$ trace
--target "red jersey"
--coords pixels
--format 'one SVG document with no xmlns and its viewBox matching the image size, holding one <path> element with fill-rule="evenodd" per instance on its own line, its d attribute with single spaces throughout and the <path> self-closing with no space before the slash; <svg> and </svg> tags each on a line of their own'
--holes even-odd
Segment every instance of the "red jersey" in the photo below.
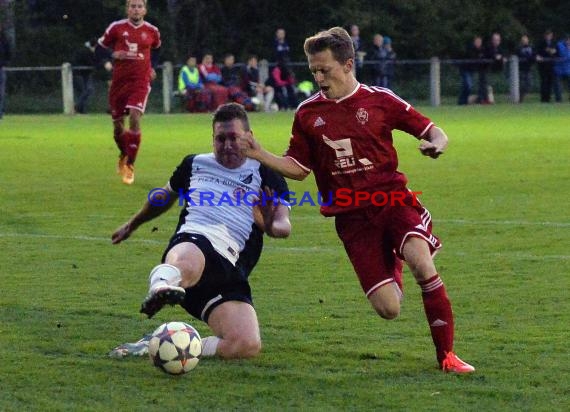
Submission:
<svg viewBox="0 0 570 412">
<path fill-rule="evenodd" d="M 397 171 L 398 163 L 397 153 L 393 145 L 392 130 L 397 129 L 408 133 L 418 138 L 424 137 L 433 124 L 430 120 L 418 112 L 408 103 L 388 89 L 359 84 L 352 94 L 337 100 L 326 98 L 321 92 L 312 96 L 300 104 L 295 115 L 289 146 L 285 154 L 307 171 L 313 171 L 318 189 L 324 201 L 320 212 L 327 217 L 364 207 L 366 203 L 338 206 L 335 201 L 337 190 L 363 191 L 370 193 L 381 191 L 385 193 L 393 191 L 404 191 L 407 180 L 404 174 Z"/>
<path fill-rule="evenodd" d="M 201 63 L 197 66 L 204 83 L 221 83 L 222 79 L 221 69 L 215 64 L 207 65 Z"/>
<path fill-rule="evenodd" d="M 103 35 L 98 41 L 101 46 L 112 49 L 114 51 L 128 51 L 128 59 L 115 60 L 113 63 L 113 81 L 137 81 L 142 80 L 150 82 L 151 64 L 151 48 L 158 48 L 161 44 L 160 33 L 157 27 L 145 21 L 141 25 L 136 26 L 127 19 L 123 19 L 110 24 Z"/>
</svg>

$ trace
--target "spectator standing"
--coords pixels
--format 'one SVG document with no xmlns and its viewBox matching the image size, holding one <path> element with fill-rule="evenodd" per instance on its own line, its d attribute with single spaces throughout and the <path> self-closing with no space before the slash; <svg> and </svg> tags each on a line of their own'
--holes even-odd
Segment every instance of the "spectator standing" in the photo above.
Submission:
<svg viewBox="0 0 570 412">
<path fill-rule="evenodd" d="M 11 47 L 10 42 L 4 31 L 1 22 L 0 24 L 0 121 L 3 117 L 5 104 L 5 96 L 6 82 L 7 76 L 4 67 L 8 63 L 11 58 Z"/>
<path fill-rule="evenodd" d="M 286 38 L 286 32 L 284 28 L 278 28 L 275 33 L 274 44 L 274 58 L 276 62 L 280 60 L 290 60 L 290 48 L 288 42 Z"/>
<path fill-rule="evenodd" d="M 394 88 L 393 87 L 393 81 L 395 74 L 395 61 L 397 56 L 392 47 L 392 40 L 389 36 L 384 36 L 384 40 L 385 60 L 384 76 L 383 83 L 383 87 L 390 89 Z"/>
<path fill-rule="evenodd" d="M 386 79 L 385 80 L 386 58 L 386 50 L 384 47 L 384 37 L 380 34 L 376 33 L 373 37 L 373 44 L 370 51 L 367 54 L 367 60 L 371 61 L 373 78 L 372 84 L 376 86 L 384 87 Z"/>
<path fill-rule="evenodd" d="M 485 94 L 486 98 L 479 101 L 482 104 L 494 104 L 493 91 L 492 87 L 489 87 L 487 75 L 488 71 L 495 72 L 502 72 L 506 62 L 506 58 L 503 51 L 501 34 L 497 32 L 493 32 L 489 43 L 485 51 L 485 58 L 491 61 L 488 64 L 483 66 L 484 70 L 481 71 L 480 82 Z"/>
<path fill-rule="evenodd" d="M 74 70 L 74 85 L 77 92 L 77 101 L 75 105 L 75 109 L 76 113 L 83 114 L 87 112 L 87 105 L 89 97 L 94 93 L 94 74 L 97 64 L 95 51 L 97 44 L 97 39 L 92 39 L 88 41 L 79 49 L 74 57 L 73 66 L 82 67 L 84 68 Z"/>
<path fill-rule="evenodd" d="M 462 87 L 458 102 L 459 105 L 465 105 L 469 103 L 469 97 L 472 91 L 474 82 L 474 76 L 477 72 L 479 76 L 478 81 L 478 101 L 483 103 L 487 98 L 487 94 L 485 78 L 485 68 L 482 61 L 485 57 L 485 52 L 484 50 L 481 36 L 476 35 L 471 42 L 467 45 L 464 57 L 467 62 L 461 62 L 459 65 L 460 74 L 462 83 Z"/>
<path fill-rule="evenodd" d="M 151 64 L 151 49 L 159 48 L 161 44 L 160 32 L 158 28 L 143 20 L 147 13 L 146 0 L 126 0 L 126 6 L 127 18 L 113 22 L 98 41 L 99 45 L 111 50 L 114 61 L 111 87 L 109 93 L 109 101 L 114 128 L 114 139 L 120 152 L 118 166 L 118 171 L 122 176 L 122 181 L 126 184 L 134 184 L 134 164 L 139 150 L 141 139 L 141 132 L 140 121 L 145 109 L 149 94 L 151 89 L 150 85 L 156 74 Z M 125 131 L 125 118 L 128 114 L 129 120 L 129 128 Z"/>
<path fill-rule="evenodd" d="M 554 61 L 557 56 L 556 44 L 554 38 L 553 30 L 547 29 L 544 33 L 542 41 L 538 45 L 536 51 L 536 58 L 540 81 L 540 86 L 541 102 L 546 103 L 551 101 L 551 94 L 553 90 L 557 102 L 561 102 L 561 93 L 559 84 L 556 80 L 554 70 Z"/>
<path fill-rule="evenodd" d="M 204 87 L 212 93 L 212 102 L 209 110 L 214 111 L 220 106 L 228 101 L 228 89 L 222 85 L 222 77 L 220 68 L 214 63 L 213 53 L 207 52 L 203 56 L 201 64 L 198 67 L 203 84 L 204 82 Z"/>
<path fill-rule="evenodd" d="M 178 93 L 184 97 L 186 109 L 190 112 L 207 112 L 211 105 L 212 96 L 210 91 L 205 88 L 200 76 L 197 66 L 197 60 L 195 56 L 189 56 L 186 63 L 180 70 L 178 78 Z"/>
<path fill-rule="evenodd" d="M 269 85 L 265 85 L 260 82 L 260 75 L 258 65 L 258 59 L 256 55 L 250 55 L 245 66 L 241 77 L 242 81 L 242 89 L 253 99 L 254 97 L 257 101 L 257 104 L 261 106 L 265 112 L 271 111 L 271 106 L 274 96 L 274 88 Z"/>
<path fill-rule="evenodd" d="M 265 84 L 271 86 L 274 90 L 274 98 L 280 110 L 287 110 L 295 100 L 294 96 L 294 79 L 289 77 L 292 72 L 289 67 L 290 57 L 290 48 L 286 36 L 286 30 L 283 28 L 278 28 L 275 33 L 274 46 L 274 58 L 276 62 L 276 66 L 271 72 L 268 80 Z"/>
<path fill-rule="evenodd" d="M 531 69 L 535 61 L 535 53 L 527 34 L 521 36 L 520 43 L 517 51 L 517 55 L 519 59 L 519 74 L 520 102 L 523 102 L 524 98 L 530 90 L 531 84 Z"/>
<path fill-rule="evenodd" d="M 364 48 L 364 45 L 361 39 L 359 26 L 353 23 L 350 27 L 350 36 L 352 40 L 355 52 L 356 60 L 355 70 L 356 78 L 360 81 L 362 81 L 363 68 L 364 64 L 364 59 L 366 55 L 366 52 Z"/>
<path fill-rule="evenodd" d="M 562 82 L 565 82 L 570 98 L 570 34 L 565 34 L 561 40 L 557 44 L 557 51 L 558 59 L 555 63 L 554 69 L 556 76 L 557 87 L 561 93 L 562 87 Z"/>
</svg>

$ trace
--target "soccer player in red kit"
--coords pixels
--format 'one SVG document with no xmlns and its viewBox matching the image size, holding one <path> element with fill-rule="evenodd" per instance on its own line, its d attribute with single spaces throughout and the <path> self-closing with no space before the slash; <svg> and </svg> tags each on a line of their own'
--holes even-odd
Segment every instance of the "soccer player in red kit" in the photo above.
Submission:
<svg viewBox="0 0 570 412">
<path fill-rule="evenodd" d="M 141 138 L 140 120 L 145 110 L 147 100 L 151 90 L 150 83 L 157 76 L 151 64 L 151 49 L 158 48 L 161 44 L 159 29 L 143 20 L 147 12 L 147 0 L 126 0 L 127 18 L 111 23 L 103 35 L 98 41 L 99 45 L 112 50 L 113 64 L 113 72 L 111 85 L 109 93 L 109 101 L 114 128 L 114 139 L 120 151 L 118 169 L 124 183 L 131 185 L 134 181 L 134 164 L 140 146 Z M 129 115 L 129 129 L 125 130 L 125 115 Z"/>
<path fill-rule="evenodd" d="M 431 258 L 441 244 L 431 231 L 431 216 L 408 189 L 406 176 L 397 170 L 398 160 L 392 137 L 393 128 L 404 131 L 422 140 L 419 149 L 422 154 L 436 159 L 447 146 L 447 135 L 408 103 L 387 89 L 360 84 L 353 75 L 355 53 L 351 38 L 343 28 L 335 27 L 307 38 L 304 47 L 309 67 L 321 91 L 300 104 L 295 115 L 289 147 L 284 156 L 277 156 L 267 151 L 251 136 L 241 139 L 240 144 L 246 155 L 292 179 L 302 180 L 313 170 L 319 192 L 328 199 L 321 205 L 321 213 L 326 216 L 335 216 L 336 229 L 354 268 L 366 296 L 375 310 L 382 318 L 393 319 L 399 315 L 402 295 L 402 261 L 406 262 L 421 289 L 424 307 L 436 351 L 439 366 L 444 372 L 463 373 L 473 372 L 475 368 L 460 359 L 453 353 L 454 323 L 451 304 L 442 281 Z M 377 193 L 390 194 L 394 201 L 378 203 Z"/>
</svg>

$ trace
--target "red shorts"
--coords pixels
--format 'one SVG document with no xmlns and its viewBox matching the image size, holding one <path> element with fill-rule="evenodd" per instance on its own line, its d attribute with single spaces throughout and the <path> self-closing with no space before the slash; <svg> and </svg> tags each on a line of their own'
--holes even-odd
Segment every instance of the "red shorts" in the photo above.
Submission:
<svg viewBox="0 0 570 412">
<path fill-rule="evenodd" d="M 141 80 L 128 82 L 116 81 L 112 81 L 109 96 L 109 103 L 113 120 L 118 120 L 128 113 L 129 109 L 136 109 L 143 113 L 144 113 L 149 95 L 151 90 L 150 84 L 147 81 Z"/>
<path fill-rule="evenodd" d="M 405 241 L 411 236 L 422 238 L 427 241 L 432 254 L 442 246 L 438 238 L 433 235 L 431 231 L 432 226 L 429 211 L 423 207 L 417 199 L 409 195 L 404 200 L 404 205 L 397 204 L 380 207 L 372 206 L 344 214 L 337 215 L 335 221 L 337 233 L 342 241 L 363 289 L 367 297 L 377 289 L 390 282 L 397 282 L 401 288 L 402 262 L 403 258 L 402 249 Z"/>
</svg>

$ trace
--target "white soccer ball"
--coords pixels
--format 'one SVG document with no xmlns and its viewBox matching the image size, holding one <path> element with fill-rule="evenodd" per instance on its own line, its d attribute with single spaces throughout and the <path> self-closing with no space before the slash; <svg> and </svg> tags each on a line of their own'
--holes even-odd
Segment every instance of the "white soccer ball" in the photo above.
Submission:
<svg viewBox="0 0 570 412">
<path fill-rule="evenodd" d="M 149 356 L 152 364 L 168 374 L 178 375 L 186 373 L 195 368 L 199 361 L 202 347 L 200 335 L 191 325 L 183 322 L 168 322 L 159 326 L 153 333 L 149 343 Z"/>
</svg>

